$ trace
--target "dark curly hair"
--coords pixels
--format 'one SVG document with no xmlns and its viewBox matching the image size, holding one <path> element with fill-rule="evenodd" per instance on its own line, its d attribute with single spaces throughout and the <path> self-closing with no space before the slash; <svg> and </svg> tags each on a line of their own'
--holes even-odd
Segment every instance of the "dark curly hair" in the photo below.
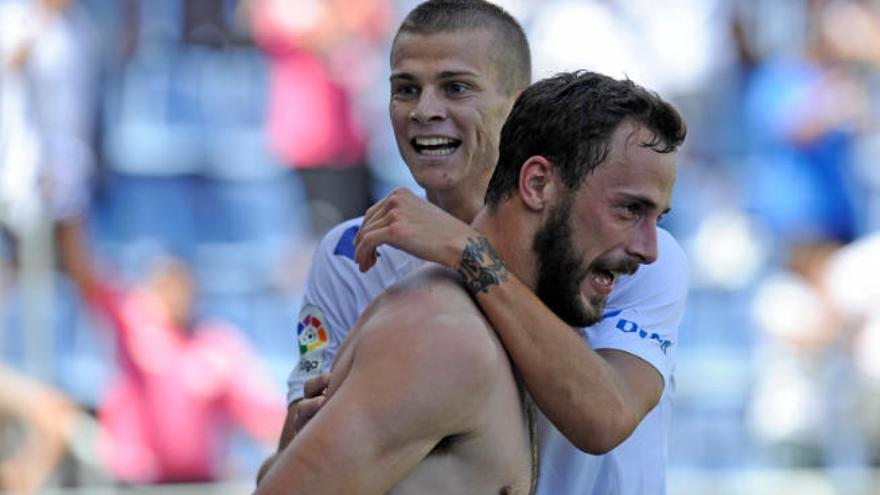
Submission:
<svg viewBox="0 0 880 495">
<path fill-rule="evenodd" d="M 559 74 L 532 84 L 519 96 L 501 131 L 498 162 L 484 198 L 487 205 L 494 206 L 512 195 L 517 190 L 521 165 L 530 157 L 537 155 L 547 158 L 558 170 L 564 185 L 574 190 L 608 155 L 613 133 L 625 120 L 640 125 L 653 133 L 652 139 L 640 144 L 661 153 L 673 152 L 683 143 L 687 132 L 684 120 L 676 109 L 657 95 L 627 79 L 619 80 L 590 71 L 579 71 Z"/>
</svg>

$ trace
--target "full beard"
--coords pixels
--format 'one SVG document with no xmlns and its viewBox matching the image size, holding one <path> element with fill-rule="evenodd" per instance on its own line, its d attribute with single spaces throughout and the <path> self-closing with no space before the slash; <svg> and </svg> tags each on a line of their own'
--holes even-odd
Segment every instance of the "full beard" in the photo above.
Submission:
<svg viewBox="0 0 880 495">
<path fill-rule="evenodd" d="M 534 238 L 532 249 L 536 254 L 538 265 L 538 273 L 535 293 L 551 311 L 568 324 L 575 327 L 583 327 L 590 326 L 600 321 L 606 297 L 600 294 L 590 298 L 589 305 L 584 304 L 580 296 L 582 282 L 591 271 L 577 256 L 573 245 L 570 212 L 574 195 L 569 195 L 551 212 L 547 221 Z"/>
</svg>

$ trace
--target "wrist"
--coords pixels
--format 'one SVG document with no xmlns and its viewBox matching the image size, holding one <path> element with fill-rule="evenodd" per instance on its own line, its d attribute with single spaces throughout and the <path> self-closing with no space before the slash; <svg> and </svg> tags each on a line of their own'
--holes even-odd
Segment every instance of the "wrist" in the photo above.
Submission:
<svg viewBox="0 0 880 495">
<path fill-rule="evenodd" d="M 445 256 L 442 262 L 443 265 L 453 270 L 458 271 L 463 258 L 464 254 L 467 249 L 469 244 L 476 236 L 461 235 L 453 237 L 450 242 L 446 247 L 445 252 Z"/>
<path fill-rule="evenodd" d="M 471 293 L 475 295 L 481 292 L 486 293 L 494 286 L 499 285 L 508 279 L 509 273 L 501 258 L 497 255 L 487 239 L 482 236 L 473 236 L 467 238 L 464 249 L 460 253 L 458 262 L 454 267 L 462 278 L 465 285 Z"/>
</svg>

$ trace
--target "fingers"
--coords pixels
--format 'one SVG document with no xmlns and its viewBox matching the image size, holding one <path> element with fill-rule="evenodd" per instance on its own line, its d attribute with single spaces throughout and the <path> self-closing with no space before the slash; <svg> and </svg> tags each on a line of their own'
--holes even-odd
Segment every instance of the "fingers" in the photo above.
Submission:
<svg viewBox="0 0 880 495">
<path fill-rule="evenodd" d="M 304 385 L 304 398 L 297 403 L 297 412 L 294 424 L 294 431 L 297 432 L 314 416 L 323 405 L 326 400 L 325 394 L 331 377 L 331 373 L 327 372 L 307 380 Z"/>
<path fill-rule="evenodd" d="M 399 228 L 389 229 L 394 224 L 405 223 L 412 220 L 411 213 L 416 210 L 422 200 L 409 190 L 405 188 L 398 188 L 367 210 L 364 216 L 363 221 L 355 237 L 355 261 L 358 265 L 361 272 L 365 272 L 375 265 L 378 257 L 377 247 L 385 242 L 400 248 Z M 410 212 L 409 216 L 403 213 Z"/>
<path fill-rule="evenodd" d="M 365 244 L 364 240 L 370 232 L 385 223 L 383 211 L 380 210 L 369 213 L 370 217 L 365 216 L 361 226 L 358 231 L 354 240 L 355 252 L 355 261 L 359 266 L 360 272 L 365 272 L 375 263 L 376 255 L 375 249 L 377 245 L 371 245 Z"/>
<path fill-rule="evenodd" d="M 355 256 L 355 260 L 358 265 L 361 272 L 365 272 L 375 265 L 377 259 L 377 247 L 388 239 L 385 239 L 388 229 L 384 227 L 374 229 L 370 232 L 364 235 L 356 246 Z"/>
<path fill-rule="evenodd" d="M 387 198 L 384 198 L 369 208 L 365 212 L 361 226 L 355 236 L 355 246 L 359 243 L 363 235 L 365 230 L 374 220 L 378 216 L 382 216 L 387 205 Z"/>
<path fill-rule="evenodd" d="M 329 384 L 331 373 L 327 372 L 307 380 L 304 384 L 304 398 L 309 399 L 316 398 L 324 393 Z"/>
<path fill-rule="evenodd" d="M 361 228 L 356 235 L 355 240 L 356 244 L 364 234 L 364 226 L 368 227 L 373 224 L 376 220 L 383 218 L 388 211 L 395 208 L 403 206 L 403 201 L 410 196 L 412 196 L 412 192 L 404 188 L 397 188 L 390 193 L 384 198 L 369 208 L 365 212 Z"/>
<path fill-rule="evenodd" d="M 313 398 L 301 400 L 298 405 L 297 414 L 294 424 L 294 429 L 297 434 L 320 409 L 326 400 L 326 396 L 320 395 L 320 396 Z"/>
<path fill-rule="evenodd" d="M 356 235 L 355 240 L 355 262 L 359 265 L 359 269 L 363 272 L 365 272 L 374 265 L 377 259 L 376 248 L 383 242 L 387 242 L 387 239 L 379 243 L 376 233 L 385 229 L 388 225 L 394 221 L 393 207 L 385 203 L 374 205 L 374 207 L 380 207 L 368 213 Z"/>
</svg>

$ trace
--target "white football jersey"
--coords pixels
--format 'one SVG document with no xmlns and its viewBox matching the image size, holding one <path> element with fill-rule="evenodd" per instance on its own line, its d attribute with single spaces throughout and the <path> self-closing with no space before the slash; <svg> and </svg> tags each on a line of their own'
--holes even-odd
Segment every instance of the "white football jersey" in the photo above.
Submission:
<svg viewBox="0 0 880 495">
<path fill-rule="evenodd" d="M 638 356 L 653 366 L 664 378 L 665 388 L 660 401 L 627 440 L 606 455 L 594 456 L 579 451 L 539 413 L 539 434 L 541 466 L 538 488 L 538 495 L 581 494 L 610 495 L 663 494 L 666 490 L 667 433 L 671 409 L 678 330 L 682 318 L 688 286 L 688 264 L 682 249 L 668 232 L 658 228 L 658 259 L 654 264 L 641 266 L 635 274 L 619 278 L 608 300 L 602 320 L 593 326 L 577 330 L 586 344 L 595 349 L 618 349 Z M 378 294 L 424 264 L 422 260 L 389 246 L 379 246 L 377 264 L 366 273 L 361 273 L 354 261 L 354 238 L 363 218 L 357 218 L 343 223 L 331 230 L 320 242 L 308 278 L 302 308 L 296 325 L 300 359 L 288 378 L 288 404 L 302 397 L 304 381 L 330 369 L 338 348 L 365 308 Z"/>
</svg>

